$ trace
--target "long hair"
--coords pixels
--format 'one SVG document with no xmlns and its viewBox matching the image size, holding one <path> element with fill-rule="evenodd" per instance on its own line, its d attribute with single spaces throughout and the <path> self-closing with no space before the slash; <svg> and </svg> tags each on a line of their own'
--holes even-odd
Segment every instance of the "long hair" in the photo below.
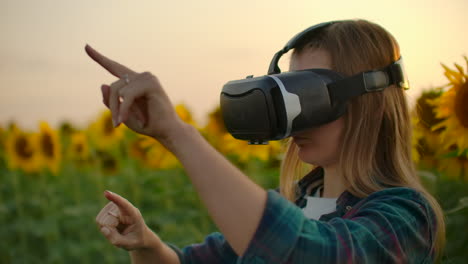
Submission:
<svg viewBox="0 0 468 264">
<path fill-rule="evenodd" d="M 366 197 L 372 193 L 390 187 L 410 187 L 419 191 L 427 199 L 435 213 L 436 221 L 436 238 L 434 242 L 435 256 L 439 258 L 445 243 L 445 226 L 443 212 L 436 199 L 427 192 L 420 182 L 411 157 L 411 139 L 412 133 L 409 109 L 404 90 L 396 87 L 389 87 L 380 92 L 368 93 L 352 99 L 348 105 L 346 114 L 344 116 L 345 126 L 341 142 L 338 170 L 346 182 L 348 187 L 347 191 L 358 197 Z M 332 69 L 345 75 L 350 76 L 365 71 L 382 68 L 399 59 L 400 55 L 399 47 L 393 36 L 382 27 L 366 20 L 349 20 L 333 24 L 301 42 L 295 49 L 292 56 L 296 56 L 310 48 L 319 48 L 328 51 L 331 57 Z M 293 141 L 289 141 L 286 153 L 281 166 L 280 191 L 288 200 L 294 201 L 296 197 L 296 180 L 304 175 L 303 163 L 298 159 L 298 148 Z"/>
</svg>

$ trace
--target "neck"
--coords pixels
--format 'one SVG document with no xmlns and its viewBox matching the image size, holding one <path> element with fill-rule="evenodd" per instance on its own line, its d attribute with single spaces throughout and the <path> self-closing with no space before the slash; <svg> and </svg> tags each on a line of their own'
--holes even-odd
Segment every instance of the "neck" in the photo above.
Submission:
<svg viewBox="0 0 468 264">
<path fill-rule="evenodd" d="M 324 184 L 323 193 L 322 197 L 327 198 L 336 198 L 340 196 L 346 189 L 346 186 L 344 180 L 342 176 L 338 174 L 338 171 L 336 166 L 325 166 L 327 167 L 323 167 L 324 171 Z"/>
</svg>

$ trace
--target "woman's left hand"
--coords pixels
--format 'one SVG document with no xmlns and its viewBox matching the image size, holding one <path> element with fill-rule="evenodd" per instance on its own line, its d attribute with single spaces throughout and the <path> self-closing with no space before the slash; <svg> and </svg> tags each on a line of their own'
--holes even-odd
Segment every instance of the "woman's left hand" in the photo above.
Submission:
<svg viewBox="0 0 468 264">
<path fill-rule="evenodd" d="M 144 220 L 139 210 L 123 197 L 115 193 L 106 190 L 105 197 L 110 201 L 106 206 L 101 209 L 96 218 L 96 222 L 98 225 L 101 232 L 108 239 L 110 243 L 118 247 L 128 250 L 138 250 L 142 251 L 150 249 L 157 251 L 163 247 L 163 243 L 158 236 L 149 229 Z"/>
<path fill-rule="evenodd" d="M 184 123 L 177 115 L 170 100 L 165 92 L 156 76 L 148 72 L 138 73 L 102 55 L 87 44 L 85 49 L 88 55 L 95 61 L 113 75 L 120 79 L 110 85 L 102 85 L 101 87 L 104 104 L 111 110 L 114 127 L 122 123 L 136 132 L 153 137 L 161 141 L 165 141 L 179 129 Z"/>
</svg>

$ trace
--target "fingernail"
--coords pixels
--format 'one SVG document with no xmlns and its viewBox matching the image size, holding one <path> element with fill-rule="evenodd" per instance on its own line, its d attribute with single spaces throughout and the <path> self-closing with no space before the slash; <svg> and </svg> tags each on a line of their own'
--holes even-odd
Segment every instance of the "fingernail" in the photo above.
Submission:
<svg viewBox="0 0 468 264">
<path fill-rule="evenodd" d="M 110 234 L 110 230 L 106 227 L 102 227 L 101 230 L 102 233 L 107 236 L 108 235 Z"/>
</svg>

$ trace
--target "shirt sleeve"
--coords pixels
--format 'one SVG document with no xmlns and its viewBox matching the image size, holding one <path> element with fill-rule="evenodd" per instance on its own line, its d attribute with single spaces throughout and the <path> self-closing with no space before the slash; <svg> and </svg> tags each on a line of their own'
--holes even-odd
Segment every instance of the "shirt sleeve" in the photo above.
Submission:
<svg viewBox="0 0 468 264">
<path fill-rule="evenodd" d="M 309 263 L 313 261 L 320 263 L 432 263 L 431 255 L 433 228 L 433 221 L 431 210 L 423 198 L 415 191 L 408 191 L 410 188 L 394 188 L 398 190 L 391 188 L 373 194 L 363 200 L 342 218 L 336 217 L 327 222 L 307 219 L 299 208 L 274 191 L 268 191 L 267 205 L 257 230 L 246 251 L 238 263 Z"/>
<path fill-rule="evenodd" d="M 165 243 L 176 252 L 179 258 L 180 264 L 191 264 L 214 263 L 232 264 L 236 263 L 238 257 L 221 233 L 216 232 L 211 234 L 206 237 L 204 243 L 195 244 L 187 246 L 182 249 L 177 248 L 174 244 Z"/>
</svg>

